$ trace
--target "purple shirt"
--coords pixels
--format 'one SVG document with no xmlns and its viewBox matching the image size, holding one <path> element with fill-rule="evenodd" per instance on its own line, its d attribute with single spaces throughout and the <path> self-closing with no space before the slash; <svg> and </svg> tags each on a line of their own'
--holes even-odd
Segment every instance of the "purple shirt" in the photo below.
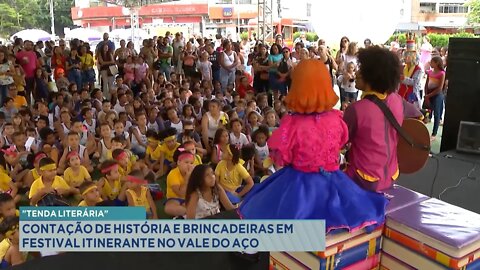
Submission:
<svg viewBox="0 0 480 270">
<path fill-rule="evenodd" d="M 384 115 L 378 106 L 365 98 L 349 106 L 345 112 L 344 119 L 348 127 L 351 146 L 348 156 L 348 161 L 347 174 L 358 184 L 366 189 L 378 192 L 382 191 L 390 187 L 392 183 L 398 176 L 397 144 L 398 140 L 397 132 Z M 396 119 L 400 124 L 403 123 L 404 116 L 409 117 L 417 117 L 421 115 L 419 111 L 414 108 L 412 104 L 406 103 L 398 94 L 394 93 L 387 96 L 386 103 Z"/>
</svg>

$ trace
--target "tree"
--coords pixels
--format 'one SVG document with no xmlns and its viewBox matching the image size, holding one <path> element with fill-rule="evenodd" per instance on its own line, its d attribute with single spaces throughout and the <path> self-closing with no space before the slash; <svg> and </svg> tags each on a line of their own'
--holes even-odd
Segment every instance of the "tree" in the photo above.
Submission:
<svg viewBox="0 0 480 270">
<path fill-rule="evenodd" d="M 480 0 L 470 0 L 467 4 L 467 5 L 469 8 L 468 21 L 470 25 L 480 24 Z"/>
<path fill-rule="evenodd" d="M 74 5 L 74 0 L 54 0 L 54 10 L 55 32 L 56 35 L 63 35 L 65 27 L 70 27 L 74 26 L 71 16 L 71 9 Z M 37 0 L 40 10 L 36 17 L 36 20 L 38 24 L 38 27 L 48 32 L 52 31 L 51 30 L 50 0 Z"/>
<path fill-rule="evenodd" d="M 3 4 L 0 4 L 0 36 L 6 37 L 10 35 L 11 33 L 16 32 L 22 29 L 23 28 L 18 25 L 17 16 L 18 18 L 17 13 L 12 7 L 5 3 L 1 3 Z"/>
</svg>

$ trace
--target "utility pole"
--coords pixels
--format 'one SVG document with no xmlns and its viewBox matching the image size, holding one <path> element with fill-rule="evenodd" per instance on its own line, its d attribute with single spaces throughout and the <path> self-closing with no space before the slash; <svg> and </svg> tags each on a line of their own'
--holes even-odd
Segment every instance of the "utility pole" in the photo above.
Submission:
<svg viewBox="0 0 480 270">
<path fill-rule="evenodd" d="M 273 25 L 272 0 L 258 0 L 258 9 L 257 38 L 263 42 L 268 39 L 273 37 L 274 30 Z"/>
<path fill-rule="evenodd" d="M 55 40 L 55 32 L 54 15 L 54 0 L 50 0 L 49 2 L 50 6 L 50 10 L 51 24 L 51 30 L 52 40 Z"/>
</svg>

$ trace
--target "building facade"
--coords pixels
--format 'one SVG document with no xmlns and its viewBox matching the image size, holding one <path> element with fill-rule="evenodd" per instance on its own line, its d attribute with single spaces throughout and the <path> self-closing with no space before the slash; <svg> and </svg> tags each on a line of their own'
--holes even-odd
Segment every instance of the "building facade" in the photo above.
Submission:
<svg viewBox="0 0 480 270">
<path fill-rule="evenodd" d="M 426 28 L 428 32 L 443 32 L 447 33 L 451 32 L 455 32 L 461 29 L 469 30 L 467 23 L 467 16 L 469 9 L 466 5 L 467 1 L 465 0 L 403 0 L 403 11 L 402 22 L 408 22 L 417 23 Z"/>
<path fill-rule="evenodd" d="M 132 9 L 112 4 L 115 1 L 95 0 L 75 0 L 75 6 L 71 10 L 72 19 L 74 24 L 86 28 L 92 28 L 103 31 L 107 31 L 119 28 L 128 28 L 132 25 L 131 18 L 131 13 L 138 14 L 138 24 L 140 28 L 147 29 L 163 29 L 161 32 L 169 28 L 173 30 L 179 27 L 187 27 L 191 34 L 207 33 L 211 35 L 216 33 L 225 34 L 233 34 L 237 32 L 239 26 L 248 24 L 249 20 L 257 17 L 258 10 L 257 3 L 250 0 L 217 0 L 177 1 L 158 4 L 153 1 L 143 1 L 144 5 Z"/>
</svg>

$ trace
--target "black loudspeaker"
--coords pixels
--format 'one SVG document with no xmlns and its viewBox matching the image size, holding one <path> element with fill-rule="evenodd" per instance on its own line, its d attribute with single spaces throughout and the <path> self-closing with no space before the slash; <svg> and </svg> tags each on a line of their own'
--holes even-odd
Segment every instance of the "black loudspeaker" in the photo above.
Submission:
<svg viewBox="0 0 480 270">
<path fill-rule="evenodd" d="M 449 82 L 446 103 L 443 132 L 441 146 L 441 152 L 456 149 L 460 121 L 480 122 L 480 38 L 451 38 L 449 42 L 447 77 Z"/>
</svg>

